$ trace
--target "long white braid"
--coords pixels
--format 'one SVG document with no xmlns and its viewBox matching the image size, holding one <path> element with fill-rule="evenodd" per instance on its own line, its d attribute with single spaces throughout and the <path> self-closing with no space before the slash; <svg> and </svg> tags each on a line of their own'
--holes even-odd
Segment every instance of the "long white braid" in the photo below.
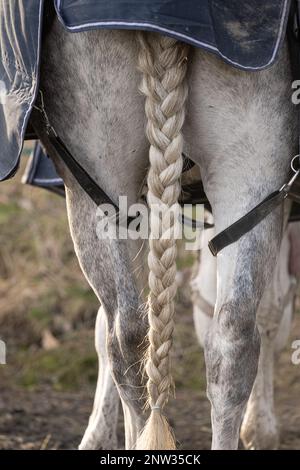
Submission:
<svg viewBox="0 0 300 470">
<path fill-rule="evenodd" d="M 163 413 L 163 409 L 168 399 L 173 384 L 170 368 L 170 353 L 174 323 L 174 299 L 176 292 L 176 239 L 180 230 L 178 197 L 180 192 L 180 180 L 182 169 L 182 153 L 183 141 L 181 130 L 184 122 L 187 91 L 186 75 L 188 46 L 169 37 L 150 35 L 140 32 L 138 35 L 140 44 L 139 67 L 143 74 L 141 90 L 146 97 L 145 108 L 147 119 L 147 134 L 150 144 L 149 158 L 150 166 L 148 177 L 148 203 L 151 211 L 150 224 L 150 250 L 148 258 L 149 272 L 149 347 L 146 366 L 148 379 L 147 386 L 151 415 L 137 443 L 137 449 L 175 449 L 175 440 L 173 434 Z"/>
</svg>

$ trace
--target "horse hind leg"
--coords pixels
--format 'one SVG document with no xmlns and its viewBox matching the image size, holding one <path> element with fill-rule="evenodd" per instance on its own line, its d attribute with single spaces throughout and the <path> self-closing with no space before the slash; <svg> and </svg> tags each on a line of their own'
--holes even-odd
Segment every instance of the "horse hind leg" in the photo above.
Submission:
<svg viewBox="0 0 300 470">
<path fill-rule="evenodd" d="M 125 242 L 114 240 L 99 240 L 95 232 L 91 227 L 96 227 L 95 212 L 93 204 L 74 180 L 71 196 L 67 188 L 68 210 L 72 236 L 79 261 L 88 280 L 98 296 L 102 304 L 102 312 L 106 329 L 106 351 L 102 351 L 106 361 L 106 383 L 107 389 L 103 398 L 108 399 L 105 409 L 103 402 L 99 408 L 98 397 L 96 397 L 96 411 L 93 415 L 81 445 L 81 449 L 96 445 L 105 447 L 100 441 L 101 433 L 103 439 L 107 440 L 107 430 L 103 429 L 103 435 L 98 427 L 108 420 L 112 420 L 109 427 L 112 432 L 115 428 L 117 417 L 116 409 L 112 410 L 113 403 L 117 404 L 116 389 L 121 400 L 124 415 L 125 435 L 125 449 L 133 449 L 139 434 L 144 426 L 145 418 L 143 410 L 143 395 L 144 385 L 141 373 L 141 362 L 143 354 L 143 344 L 147 329 L 147 323 L 143 314 L 143 299 L 139 294 L 141 287 L 135 281 L 130 260 L 134 255 Z M 108 397 L 108 393 L 113 393 L 114 398 Z M 102 415 L 105 410 L 112 414 Z M 144 279 L 139 269 L 140 280 Z M 82 226 L 91 228 L 83 231 Z M 139 252 L 137 247 L 133 253 Z M 111 376 L 115 386 L 111 383 Z M 101 343 L 103 349 L 102 338 Z"/>
<path fill-rule="evenodd" d="M 51 123 L 81 165 L 90 172 L 101 187 L 117 202 L 117 195 L 127 196 L 128 207 L 139 200 L 139 193 L 148 163 L 148 148 L 144 127 L 145 122 L 144 101 L 138 91 L 141 76 L 136 67 L 138 50 L 134 33 L 127 31 L 92 31 L 73 35 L 66 32 L 59 22 L 55 20 L 44 42 L 44 60 L 41 65 L 41 82 L 46 110 Z M 109 239 L 102 236 L 97 229 L 99 221 L 97 207 L 63 165 L 51 146 L 40 122 L 40 116 L 37 112 L 32 115 L 34 125 L 49 154 L 53 157 L 66 186 L 66 195 L 69 223 L 76 253 L 85 276 L 101 302 L 106 323 L 106 343 L 110 372 L 121 399 L 125 420 L 125 444 L 127 449 L 133 448 L 145 421 L 143 410 L 143 382 L 140 364 L 144 351 L 143 344 L 147 331 L 147 323 L 142 310 L 144 299 L 140 294 L 146 283 L 144 252 L 141 248 L 141 241 L 120 240 L 116 237 Z"/>
<path fill-rule="evenodd" d="M 89 423 L 79 447 L 80 450 L 86 450 L 103 449 L 113 450 L 118 448 L 117 429 L 119 410 L 119 395 L 115 384 L 111 375 L 109 360 L 106 347 L 106 326 L 105 312 L 101 306 L 97 316 L 95 332 L 95 343 L 99 364 L 97 385 L 92 413 L 89 420 Z"/>
<path fill-rule="evenodd" d="M 279 259 L 276 266 L 271 283 L 267 286 L 257 312 L 257 322 L 261 339 L 261 349 L 257 375 L 247 406 L 241 429 L 241 438 L 245 447 L 249 449 L 276 449 L 279 441 L 279 435 L 273 400 L 274 385 L 273 381 L 274 353 L 280 350 L 285 345 L 290 329 L 290 323 L 293 306 L 293 301 L 296 284 L 295 278 L 289 274 L 288 269 L 290 250 L 289 231 L 286 230 L 280 249 Z M 206 242 L 213 237 L 214 229 L 209 229 L 204 236 L 204 246 L 200 254 L 201 258 L 197 275 L 192 282 L 193 300 L 193 312 L 195 328 L 200 345 L 204 346 L 206 336 L 212 323 L 212 312 L 216 299 L 216 259 L 211 256 Z"/>
<path fill-rule="evenodd" d="M 273 68 L 254 75 L 232 69 L 213 56 L 198 51 L 194 53 L 192 67 L 190 71 L 190 99 L 188 105 L 188 117 L 185 130 L 185 139 L 190 142 L 191 149 L 201 149 L 199 156 L 190 154 L 199 163 L 206 193 L 211 203 L 217 234 L 258 203 L 262 198 L 282 185 L 287 176 L 290 158 L 295 154 L 296 140 L 293 109 L 290 99 L 290 80 L 287 52 L 285 48 L 279 60 Z M 256 324 L 256 313 L 265 288 L 275 267 L 282 235 L 283 209 L 278 208 L 250 232 L 242 237 L 239 241 L 224 249 L 217 259 L 217 298 L 213 320 L 205 341 L 205 354 L 207 370 L 208 394 L 212 407 L 213 449 L 237 449 L 242 417 L 256 377 L 259 357 L 260 343 L 259 333 Z M 280 113 L 277 112 L 279 101 L 281 105 Z"/>
</svg>

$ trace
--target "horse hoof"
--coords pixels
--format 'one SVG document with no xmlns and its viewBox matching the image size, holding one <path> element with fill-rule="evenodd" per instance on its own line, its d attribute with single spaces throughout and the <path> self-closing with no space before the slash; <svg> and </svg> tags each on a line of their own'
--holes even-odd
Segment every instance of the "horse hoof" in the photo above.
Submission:
<svg viewBox="0 0 300 470">
<path fill-rule="evenodd" d="M 81 442 L 78 447 L 78 450 L 114 450 L 118 449 L 118 447 L 117 442 L 113 439 L 111 439 L 107 438 L 103 439 L 103 436 L 99 436 L 87 435 L 85 434 Z"/>
</svg>

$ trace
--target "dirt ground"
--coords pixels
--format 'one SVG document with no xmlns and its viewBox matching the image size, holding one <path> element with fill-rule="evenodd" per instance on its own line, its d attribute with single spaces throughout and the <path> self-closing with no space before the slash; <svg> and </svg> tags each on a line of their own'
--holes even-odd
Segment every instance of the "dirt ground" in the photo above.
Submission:
<svg viewBox="0 0 300 470">
<path fill-rule="evenodd" d="M 61 392 L 54 390 L 50 385 L 34 391 L 23 390 L 19 388 L 5 388 L 1 390 L 0 413 L 0 449 L 71 449 L 76 448 L 84 431 L 92 405 L 93 395 L 92 389 L 74 392 Z M 204 388 L 197 382 L 193 383 L 190 374 L 189 352 L 200 357 L 200 365 L 202 352 L 197 351 L 198 347 L 192 329 L 191 315 L 186 315 L 184 328 L 190 333 L 191 342 L 183 350 L 177 335 L 176 345 L 178 354 L 175 360 L 179 365 L 176 375 L 177 386 L 176 400 L 172 400 L 168 412 L 181 448 L 186 449 L 209 449 L 211 437 L 209 404 L 206 398 Z M 290 358 L 290 350 L 286 349 L 282 355 L 276 369 L 276 404 L 277 412 L 281 425 L 281 449 L 300 449 L 300 367 L 292 364 Z M 293 332 L 300 331 L 300 317 L 298 314 L 294 324 Z M 194 374 L 204 374 L 203 367 L 199 367 L 199 371 L 194 369 Z M 120 416 L 120 442 L 122 442 L 122 421 Z M 189 375 L 186 386 L 184 383 L 185 369 Z M 200 382 L 204 385 L 202 377 Z"/>
</svg>

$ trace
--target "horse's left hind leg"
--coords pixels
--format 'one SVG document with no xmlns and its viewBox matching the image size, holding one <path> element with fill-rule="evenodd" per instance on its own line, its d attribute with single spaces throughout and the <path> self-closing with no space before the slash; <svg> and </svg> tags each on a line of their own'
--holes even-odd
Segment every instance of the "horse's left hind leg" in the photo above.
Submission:
<svg viewBox="0 0 300 470">
<path fill-rule="evenodd" d="M 97 230 L 97 217 L 94 204 L 71 176 L 66 192 L 70 226 L 76 253 L 84 273 L 97 295 L 103 307 L 101 314 L 105 316 L 106 331 L 105 352 L 102 351 L 122 403 L 124 415 L 126 449 L 133 449 L 139 433 L 144 425 L 145 419 L 143 411 L 143 382 L 140 371 L 144 340 L 147 327 L 143 314 L 143 297 L 139 295 L 140 285 L 135 278 L 135 268 L 138 268 L 139 280 L 143 284 L 143 259 L 133 262 L 133 255 L 140 251 L 140 240 L 129 249 L 130 241 L 98 239 Z M 92 422 L 92 432 L 97 424 L 105 422 L 101 415 L 102 409 L 97 410 L 96 421 Z M 112 443 L 106 439 L 110 436 L 103 430 L 107 450 L 112 448 Z M 104 444 L 99 442 L 100 434 L 96 433 L 95 438 L 103 449 Z M 116 409 L 113 414 L 107 418 L 116 421 Z M 81 448 L 86 448 L 87 442 L 83 441 Z M 108 378 L 108 384 L 112 385 Z M 101 340 L 101 349 L 103 344 Z"/>
<path fill-rule="evenodd" d="M 137 68 L 138 48 L 135 32 L 96 30 L 73 35 L 65 31 L 59 21 L 55 20 L 45 40 L 40 84 L 48 117 L 51 123 L 77 160 L 113 200 L 119 205 L 118 195 L 126 196 L 128 205 L 138 202 L 148 163 L 148 146 L 144 129 L 144 98 L 137 92 L 141 78 Z M 140 372 L 140 363 L 145 347 L 144 342 L 147 332 L 147 321 L 143 315 L 144 297 L 141 293 L 147 280 L 147 270 L 141 240 L 123 240 L 114 235 L 109 240 L 104 227 L 99 228 L 101 218 L 97 212 L 97 207 L 64 166 L 49 142 L 41 122 L 40 114 L 36 111 L 32 116 L 35 127 L 48 152 L 55 159 L 66 186 L 66 197 L 70 227 L 76 253 L 83 271 L 103 306 L 107 325 L 106 345 L 110 371 L 122 402 L 125 420 L 125 441 L 127 449 L 133 448 L 145 421 L 143 396 L 144 382 Z"/>
<path fill-rule="evenodd" d="M 88 426 L 86 430 L 79 448 L 81 450 L 107 449 L 112 450 L 118 448 L 117 437 L 117 426 L 119 410 L 119 395 L 115 384 L 112 378 L 109 363 L 106 346 L 106 324 L 105 313 L 101 306 L 97 316 L 95 332 L 95 343 L 99 364 L 97 385 L 94 402 L 93 411 L 90 417 Z"/>
</svg>

